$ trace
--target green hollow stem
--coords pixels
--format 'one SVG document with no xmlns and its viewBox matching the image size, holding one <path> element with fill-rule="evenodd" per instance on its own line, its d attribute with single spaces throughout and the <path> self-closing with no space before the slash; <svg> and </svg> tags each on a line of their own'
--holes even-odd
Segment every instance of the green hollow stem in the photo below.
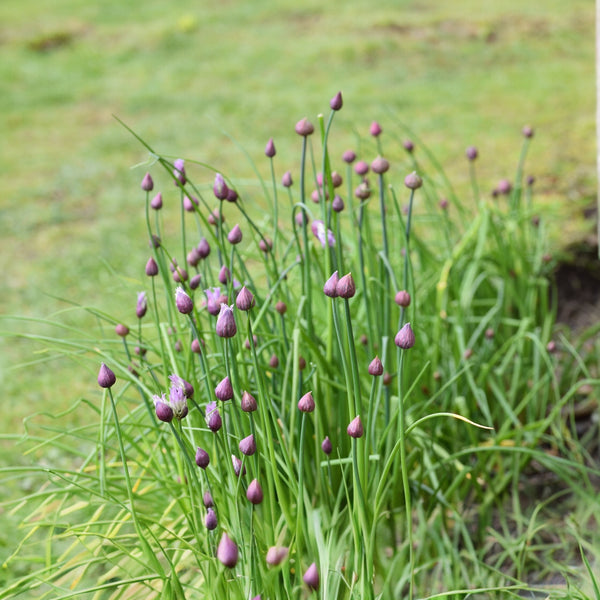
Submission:
<svg viewBox="0 0 600 600">
<path fill-rule="evenodd" d="M 304 136 L 302 146 L 300 176 L 300 192 L 302 219 L 302 233 L 304 248 L 303 259 L 303 293 L 306 299 L 306 316 L 308 335 L 311 340 L 314 336 L 312 310 L 311 278 L 310 261 L 310 252 L 308 242 L 307 227 L 308 217 L 306 209 L 305 177 L 307 146 L 307 136 Z"/>
</svg>

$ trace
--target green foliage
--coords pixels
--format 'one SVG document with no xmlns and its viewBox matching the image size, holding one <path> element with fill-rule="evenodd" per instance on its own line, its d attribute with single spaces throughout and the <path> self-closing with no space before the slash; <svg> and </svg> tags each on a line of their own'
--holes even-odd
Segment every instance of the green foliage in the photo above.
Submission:
<svg viewBox="0 0 600 600">
<path fill-rule="evenodd" d="M 489 200 L 480 195 L 475 162 L 471 162 L 472 201 L 456 193 L 426 146 L 399 156 L 396 131 L 384 122 L 383 135 L 357 141 L 361 160 L 391 157 L 391 170 L 368 175 L 368 198 L 355 197 L 356 187 L 367 183 L 328 148 L 335 111 L 319 119 L 313 136 L 288 138 L 284 146 L 301 145 L 300 161 L 292 167 L 293 186 L 278 184 L 290 159 L 280 151 L 267 165 L 250 163 L 256 177 L 250 181 L 224 169 L 225 183 L 240 195 L 236 202 L 214 200 L 215 168 L 187 159 L 186 184 L 175 184 L 173 160 L 143 139 L 156 189 L 146 192 L 145 237 L 138 242 L 158 264 L 158 276 L 144 277 L 142 264 L 136 265 L 147 294 L 148 314 L 126 322 L 130 333 L 119 340 L 111 331 L 122 320 L 86 306 L 83 310 L 97 318 L 98 328 L 81 331 L 57 321 L 59 335 L 22 334 L 81 364 L 91 383 L 102 361 L 116 373 L 117 385 L 80 401 L 73 409 L 85 416 L 78 427 L 64 428 L 64 414 L 44 423 L 43 433 L 32 418 L 24 444 L 40 464 L 3 468 L 5 480 L 34 478 L 26 495 L 5 504 L 10 518 L 20 523 L 20 542 L 5 564 L 26 565 L 25 573 L 8 581 L 0 597 L 89 598 L 296 598 L 310 593 L 302 575 L 315 562 L 321 579 L 317 598 L 410 598 L 515 597 L 530 589 L 569 598 L 567 589 L 550 591 L 548 575 L 558 573 L 577 591 L 592 571 L 583 548 L 597 548 L 598 532 L 591 526 L 598 503 L 594 482 L 600 473 L 578 438 L 573 408 L 581 385 L 598 385 L 594 356 L 557 335 L 544 219 L 537 221 L 532 187 L 524 182 L 523 165 L 531 140 L 525 137 L 510 191 Z M 227 338 L 218 335 L 206 290 L 217 286 L 233 306 L 242 284 L 254 295 L 255 306 L 246 312 L 234 307 L 237 334 Z M 157 420 L 154 402 L 164 393 L 174 398 L 172 374 L 192 384 L 188 416 L 167 423 Z M 322 288 L 334 272 L 352 277 L 357 293 L 325 295 Z M 236 543 L 240 554 L 235 568 L 224 567 L 216 554 L 224 532 Z M 415 347 L 397 348 L 394 337 L 409 321 L 415 334 Z M 209 430 L 206 411 L 209 402 L 217 402 L 224 426 L 216 432 Z M 193 299 L 193 311 L 182 315 L 174 301 L 178 284 Z M 272 545 L 290 548 L 280 565 L 268 567 L 264 558 Z M 204 494 L 210 492 L 219 526 L 206 530 Z M 564 531 L 551 527 L 557 504 L 574 519 Z M 225 377 L 232 384 L 233 400 L 217 401 L 214 390 Z M 256 478 L 265 496 L 256 506 L 247 500 L 247 488 Z M 258 452 L 243 457 L 238 443 L 252 433 Z M 205 237 L 212 250 L 204 259 L 187 258 Z M 377 354 L 386 368 L 383 377 L 369 375 L 367 367 Z M 413 170 L 423 178 L 423 188 L 397 185 Z M 198 446 L 209 452 L 210 465 L 199 470 L 194 459 Z M 298 402 L 310 391 L 316 404 L 314 412 L 300 412 Z M 240 409 L 244 391 L 257 399 L 256 413 Z M 398 307 L 393 298 L 402 288 L 411 294 L 411 304 Z M 238 223 L 244 236 L 239 244 L 228 243 L 227 235 Z M 364 431 L 350 438 L 347 427 L 360 415 Z M 104 288 L 108 295 L 125 281 L 114 274 Z M 336 193 L 344 198 L 345 208 L 339 213 L 331 209 Z M 165 207 L 154 211 L 149 204 L 159 190 Z M 137 284 L 125 285 L 133 312 Z M 236 475 L 232 454 L 242 460 L 243 475 Z M 334 450 L 329 456 L 320 447 L 327 435 Z M 341 187 L 334 187 L 334 170 L 343 176 Z M 185 199 L 195 198 L 192 211 L 185 210 Z M 198 289 L 190 284 L 193 275 L 201 277 Z M 47 459 L 56 451 L 66 463 Z M 156 235 L 161 244 L 147 244 Z"/>
</svg>

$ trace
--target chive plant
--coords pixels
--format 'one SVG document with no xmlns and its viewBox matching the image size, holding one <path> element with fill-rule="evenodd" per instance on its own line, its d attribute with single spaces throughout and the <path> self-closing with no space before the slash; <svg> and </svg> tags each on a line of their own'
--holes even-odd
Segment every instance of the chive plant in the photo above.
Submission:
<svg viewBox="0 0 600 600">
<path fill-rule="evenodd" d="M 350 149 L 341 158 L 330 155 L 328 142 L 343 104 L 340 92 L 331 100 L 329 117 L 319 117 L 317 128 L 305 117 L 294 128 L 301 141 L 297 171 L 283 171 L 272 137 L 264 149 L 270 186 L 263 183 L 264 198 L 254 198 L 234 177 L 191 160 L 170 160 L 134 134 L 150 154 L 154 170 L 141 178 L 140 218 L 145 220 L 148 261 L 140 266 L 141 287 L 129 325 L 117 324 L 122 350 L 109 341 L 94 341 L 95 355 L 101 359 L 95 422 L 75 434 L 97 440 L 76 467 L 63 472 L 50 467 L 51 482 L 22 502 L 31 508 L 23 523 L 28 532 L 18 548 L 44 547 L 44 563 L 0 595 L 28 590 L 46 598 L 181 598 L 402 598 L 451 597 L 527 589 L 522 564 L 529 559 L 525 545 L 517 560 L 508 550 L 500 561 L 484 543 L 495 525 L 492 519 L 533 459 L 567 483 L 589 476 L 589 466 L 571 450 L 559 461 L 545 450 L 573 393 L 558 381 L 546 241 L 539 221 L 532 225 L 531 186 L 523 188 L 524 158 L 534 131 L 527 127 L 515 183 L 503 182 L 492 199 L 481 196 L 475 170 L 476 148 L 466 150 L 473 200 L 460 201 L 451 189 L 439 191 L 446 175 L 417 161 L 419 144 L 403 141 L 409 160 L 394 162 L 394 142 L 375 121 L 369 129 L 373 155 L 360 157 Z M 512 497 L 519 530 L 527 509 Z M 474 522 L 471 506 L 480 506 L 480 523 Z M 470 221 L 452 215 L 455 206 L 462 218 L 471 205 Z"/>
</svg>

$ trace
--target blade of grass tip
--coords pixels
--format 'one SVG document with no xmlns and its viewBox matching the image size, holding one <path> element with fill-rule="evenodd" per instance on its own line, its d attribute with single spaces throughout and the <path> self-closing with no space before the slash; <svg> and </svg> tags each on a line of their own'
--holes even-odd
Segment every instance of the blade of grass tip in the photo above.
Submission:
<svg viewBox="0 0 600 600">
<path fill-rule="evenodd" d="M 593 588 L 596 600 L 600 600 L 600 583 L 596 578 L 582 546 L 580 542 L 578 542 L 579 549 L 582 560 L 585 566 L 591 581 Z"/>
</svg>

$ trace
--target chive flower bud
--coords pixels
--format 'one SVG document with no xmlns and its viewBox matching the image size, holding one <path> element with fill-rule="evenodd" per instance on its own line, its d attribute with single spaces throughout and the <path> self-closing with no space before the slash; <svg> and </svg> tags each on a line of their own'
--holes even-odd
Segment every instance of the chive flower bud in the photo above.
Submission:
<svg viewBox="0 0 600 600">
<path fill-rule="evenodd" d="M 293 183 L 292 176 L 290 171 L 286 171 L 282 177 L 282 185 L 287 188 L 291 187 Z"/>
<path fill-rule="evenodd" d="M 274 138 L 270 138 L 267 143 L 265 149 L 265 155 L 270 158 L 273 158 L 276 154 L 276 150 L 273 139 Z"/>
<path fill-rule="evenodd" d="M 239 444 L 239 448 L 241 453 L 247 456 L 253 455 L 256 451 L 256 444 L 255 439 L 253 434 L 250 435 L 242 439 Z"/>
<path fill-rule="evenodd" d="M 390 166 L 389 161 L 382 157 L 378 157 L 372 161 L 371 165 L 371 169 L 374 173 L 378 174 L 382 174 L 388 171 Z"/>
<path fill-rule="evenodd" d="M 236 476 L 239 477 L 240 473 L 243 477 L 246 473 L 246 468 L 244 465 L 242 469 L 242 462 L 239 458 L 234 455 L 231 456 L 232 463 L 234 470 Z"/>
<path fill-rule="evenodd" d="M 231 540 L 225 532 L 223 532 L 222 536 L 217 549 L 217 558 L 223 565 L 229 568 L 232 568 L 236 566 L 238 559 L 239 553 L 237 545 Z"/>
<path fill-rule="evenodd" d="M 209 429 L 214 433 L 218 432 L 222 426 L 222 420 L 216 404 L 216 402 L 209 402 L 206 407 L 206 422 Z"/>
<path fill-rule="evenodd" d="M 333 199 L 331 204 L 332 210 L 338 213 L 344 210 L 344 204 L 343 200 L 339 195 L 335 195 Z"/>
<path fill-rule="evenodd" d="M 409 306 L 411 301 L 410 294 L 405 290 L 401 290 L 396 293 L 395 297 L 395 301 L 397 305 L 405 308 Z"/>
<path fill-rule="evenodd" d="M 421 187 L 423 183 L 421 177 L 419 177 L 415 171 L 405 177 L 404 183 L 406 187 L 412 190 L 415 190 Z"/>
<path fill-rule="evenodd" d="M 226 200 L 228 193 L 229 189 L 225 182 L 225 181 L 221 173 L 217 173 L 215 177 L 215 181 L 213 187 L 213 191 L 216 198 L 220 200 Z"/>
<path fill-rule="evenodd" d="M 365 176 L 369 171 L 369 166 L 366 162 L 361 160 L 355 164 L 354 169 L 357 175 L 361 176 Z"/>
<path fill-rule="evenodd" d="M 229 242 L 233 245 L 240 243 L 243 237 L 242 232 L 238 224 L 236 224 L 231 230 L 228 234 L 227 238 Z"/>
<path fill-rule="evenodd" d="M 175 295 L 175 303 L 177 308 L 180 313 L 185 314 L 190 314 L 193 310 L 193 302 L 191 298 L 184 290 L 180 285 L 176 290 Z"/>
<path fill-rule="evenodd" d="M 185 185 L 186 183 L 186 176 L 184 164 L 184 159 L 176 159 L 174 162 L 174 169 L 173 173 L 177 181 L 175 183 L 176 187 L 178 184 Z"/>
<path fill-rule="evenodd" d="M 351 273 L 349 273 L 340 278 L 336 286 L 336 292 L 337 296 L 348 299 L 354 296 L 356 292 L 356 288 L 355 283 L 352 277 Z"/>
<path fill-rule="evenodd" d="M 257 402 L 255 398 L 248 392 L 244 391 L 242 395 L 241 402 L 241 407 L 244 412 L 253 412 L 257 410 Z"/>
<path fill-rule="evenodd" d="M 227 284 L 231 276 L 231 273 L 229 269 L 224 265 L 223 265 L 220 270 L 218 276 L 219 282 L 224 285 Z"/>
<path fill-rule="evenodd" d="M 287 305 L 282 301 L 278 301 L 275 306 L 276 311 L 281 315 L 284 315 L 287 311 Z"/>
<path fill-rule="evenodd" d="M 534 134 L 534 131 L 532 127 L 527 125 L 523 127 L 522 132 L 523 136 L 527 138 L 532 138 Z"/>
<path fill-rule="evenodd" d="M 273 242 L 270 238 L 266 237 L 260 239 L 258 244 L 261 251 L 265 253 L 265 254 L 271 251 L 273 246 Z"/>
<path fill-rule="evenodd" d="M 179 420 L 180 420 L 186 417 L 188 413 L 187 399 L 184 392 L 184 390 L 181 386 L 171 385 L 169 393 L 169 402 L 173 412 L 173 416 Z"/>
<path fill-rule="evenodd" d="M 154 258 L 150 257 L 145 267 L 145 274 L 150 277 L 153 277 L 157 275 L 159 271 L 158 266 Z"/>
<path fill-rule="evenodd" d="M 159 210 L 162 208 L 163 204 L 162 194 L 161 193 L 157 193 L 152 199 L 150 203 L 151 208 L 155 210 Z"/>
<path fill-rule="evenodd" d="M 264 495 L 261 487 L 256 478 L 248 486 L 246 494 L 247 498 L 252 504 L 257 505 L 262 503 Z"/>
<path fill-rule="evenodd" d="M 214 507 L 214 502 L 211 494 L 208 490 L 203 493 L 203 503 L 206 509 Z"/>
<path fill-rule="evenodd" d="M 220 311 L 217 319 L 216 328 L 216 332 L 219 337 L 228 338 L 232 338 L 237 333 L 237 329 L 233 312 L 232 306 L 222 303 L 220 307 Z"/>
<path fill-rule="evenodd" d="M 338 111 L 342 108 L 343 104 L 342 94 L 340 90 L 330 101 L 330 108 L 335 111 Z"/>
<path fill-rule="evenodd" d="M 414 143 L 410 140 L 408 139 L 404 141 L 402 145 L 407 152 L 412 153 L 414 149 Z"/>
<path fill-rule="evenodd" d="M 219 400 L 224 401 L 231 400 L 233 397 L 233 390 L 231 382 L 228 376 L 224 377 L 215 388 L 215 395 Z"/>
<path fill-rule="evenodd" d="M 402 349 L 409 349 L 413 347 L 415 343 L 415 338 L 414 333 L 410 325 L 410 323 L 406 323 L 398 332 L 395 337 L 395 345 Z"/>
<path fill-rule="evenodd" d="M 287 547 L 279 546 L 273 546 L 268 549 L 266 556 L 266 563 L 270 566 L 278 566 L 288 556 L 289 550 Z"/>
<path fill-rule="evenodd" d="M 236 190 L 229 188 L 228 189 L 226 200 L 232 203 L 236 202 L 238 198 L 238 194 Z"/>
<path fill-rule="evenodd" d="M 350 150 L 348 150 L 344 152 L 342 156 L 342 160 L 347 163 L 350 164 L 356 159 L 356 155 L 354 151 Z"/>
<path fill-rule="evenodd" d="M 269 366 L 274 369 L 278 368 L 279 364 L 279 360 L 277 356 L 278 355 L 273 354 L 270 359 L 269 362 Z"/>
<path fill-rule="evenodd" d="M 138 293 L 136 308 L 136 313 L 137 317 L 141 319 L 145 315 L 147 311 L 147 301 L 145 292 Z"/>
<path fill-rule="evenodd" d="M 382 133 L 382 129 L 378 122 L 374 121 L 373 121 L 370 127 L 370 133 L 373 137 L 377 137 Z"/>
<path fill-rule="evenodd" d="M 298 408 L 301 412 L 308 413 L 313 412 L 315 408 L 315 402 L 313 397 L 312 392 L 308 392 L 302 396 L 298 403 Z"/>
<path fill-rule="evenodd" d="M 359 438 L 363 436 L 364 431 L 360 415 L 358 415 L 350 423 L 347 428 L 347 432 L 350 437 L 355 438 Z"/>
<path fill-rule="evenodd" d="M 155 407 L 156 416 L 160 421 L 165 422 L 171 422 L 174 416 L 173 408 L 167 403 L 164 393 L 161 397 L 156 395 L 153 396 Z"/>
<path fill-rule="evenodd" d="M 146 173 L 141 183 L 141 189 L 144 191 L 149 192 L 153 190 L 154 186 L 154 184 L 151 176 L 150 173 Z"/>
<path fill-rule="evenodd" d="M 337 297 L 337 291 L 336 291 L 339 280 L 338 270 L 336 270 L 330 277 L 326 282 L 323 287 L 323 291 L 326 296 L 333 298 Z"/>
<path fill-rule="evenodd" d="M 302 137 L 306 137 L 310 135 L 314 132 L 314 127 L 305 117 L 296 124 L 295 129 L 296 133 Z"/>
<path fill-rule="evenodd" d="M 319 588 L 320 580 L 318 570 L 316 565 L 317 564 L 313 562 L 304 573 L 303 578 L 304 583 L 311 589 L 316 590 Z"/>
<path fill-rule="evenodd" d="M 210 458 L 207 452 L 203 448 L 198 447 L 195 456 L 195 461 L 198 467 L 203 468 L 201 469 L 206 469 L 210 462 Z"/>
<path fill-rule="evenodd" d="M 368 373 L 373 376 L 379 376 L 383 375 L 384 370 L 383 365 L 381 361 L 377 355 L 369 365 L 368 369 Z"/>
<path fill-rule="evenodd" d="M 117 324 L 115 328 L 115 332 L 118 336 L 123 337 L 125 337 L 129 334 L 130 330 L 129 329 L 126 325 L 120 323 L 118 324 Z"/>
<path fill-rule="evenodd" d="M 113 386 L 116 382 L 116 377 L 114 373 L 111 369 L 107 367 L 105 363 L 101 363 L 101 365 L 98 376 L 98 383 L 100 387 L 105 388 L 109 388 Z"/>
<path fill-rule="evenodd" d="M 332 444 L 328 436 L 326 436 L 322 442 L 321 447 L 322 451 L 327 455 L 330 455 L 332 451 Z"/>
<path fill-rule="evenodd" d="M 474 161 L 478 156 L 478 151 L 476 147 L 474 146 L 470 146 L 466 149 L 465 154 L 466 156 L 469 161 Z"/>
<path fill-rule="evenodd" d="M 211 249 L 208 241 L 203 237 L 200 241 L 197 247 L 197 250 L 201 259 L 204 259 L 208 257 L 210 253 Z"/>
<path fill-rule="evenodd" d="M 205 526 L 207 530 L 212 531 L 216 528 L 218 524 L 217 519 L 215 512 L 212 508 L 208 508 L 207 513 L 205 517 Z"/>
<path fill-rule="evenodd" d="M 255 299 L 252 293 L 244 286 L 240 291 L 237 296 L 236 301 L 236 305 L 239 310 L 245 311 L 249 311 L 253 307 L 255 303 Z"/>
<path fill-rule="evenodd" d="M 511 192 L 512 188 L 512 185 L 510 181 L 506 179 L 501 179 L 496 187 L 496 191 L 500 194 L 507 195 Z"/>
</svg>

